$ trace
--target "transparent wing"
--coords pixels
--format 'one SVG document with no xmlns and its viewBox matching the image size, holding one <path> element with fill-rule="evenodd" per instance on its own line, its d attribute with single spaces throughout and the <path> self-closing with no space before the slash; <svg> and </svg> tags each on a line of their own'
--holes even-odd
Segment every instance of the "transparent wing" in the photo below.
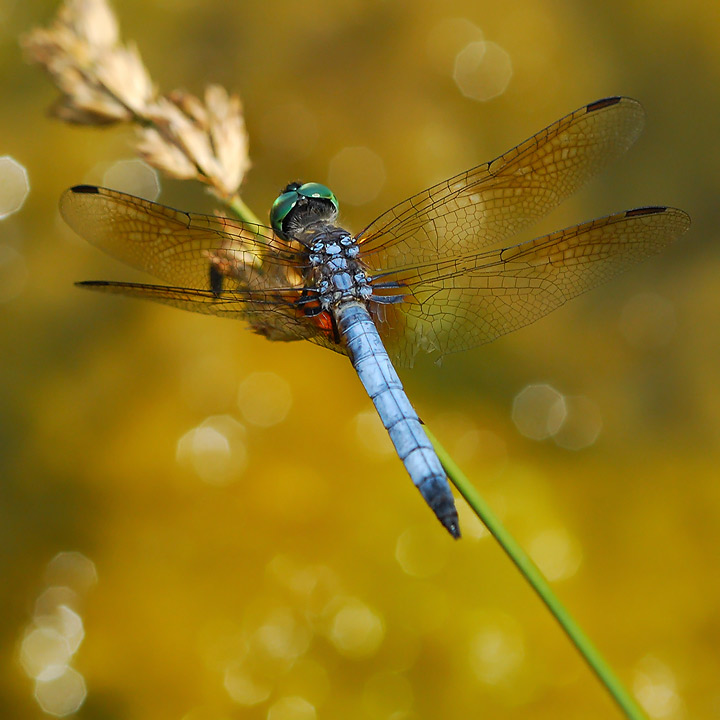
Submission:
<svg viewBox="0 0 720 720">
<path fill-rule="evenodd" d="M 227 291 L 218 296 L 211 291 L 169 286 L 101 281 L 77 282 L 79 287 L 101 292 L 157 302 L 177 308 L 198 313 L 247 321 L 253 331 L 275 341 L 291 341 L 306 339 L 340 353 L 346 354 L 346 349 L 335 341 L 332 327 L 326 315 L 306 316 L 297 301 L 299 294 L 295 288 L 277 289 L 267 292 Z"/>
<path fill-rule="evenodd" d="M 382 283 L 397 283 L 391 294 L 402 295 L 405 302 L 372 305 L 379 331 L 390 354 L 399 364 L 410 366 L 420 350 L 442 355 L 475 347 L 535 321 L 572 298 L 606 281 L 661 249 L 684 233 L 690 227 L 690 218 L 681 210 L 663 207 L 650 207 L 627 211 L 569 228 L 505 249 L 487 251 L 443 262 L 402 269 L 383 278 Z"/>
<path fill-rule="evenodd" d="M 305 254 L 275 236 L 271 229 L 226 218 L 181 212 L 155 203 L 111 190 L 89 186 L 79 186 L 64 192 L 60 204 L 61 214 L 73 229 L 90 242 L 117 259 L 169 283 L 172 287 L 127 283 L 92 282 L 79 285 L 94 290 L 148 299 L 199 313 L 243 319 L 249 322 L 253 330 L 274 340 L 308 339 L 342 352 L 343 348 L 335 344 L 327 315 L 305 313 L 316 297 L 303 288 Z"/>
<path fill-rule="evenodd" d="M 481 248 L 502 243 L 546 214 L 606 166 L 625 152 L 639 136 L 644 120 L 643 109 L 637 101 L 621 96 L 594 102 L 568 115 L 493 161 L 462 173 L 406 200 L 382 215 L 358 235 L 365 262 L 373 271 L 384 272 L 409 264 L 435 262 L 439 259 L 478 252 Z"/>
<path fill-rule="evenodd" d="M 65 220 L 78 234 L 116 259 L 174 285 L 199 289 L 210 289 L 210 265 L 225 271 L 234 262 L 237 282 L 242 282 L 244 270 L 248 282 L 259 282 L 263 272 L 283 275 L 287 266 L 302 267 L 304 257 L 299 251 L 275 236 L 271 228 L 222 217 L 182 212 L 136 197 L 108 189 L 91 186 L 78 186 L 65 191 L 60 200 L 60 212 Z M 225 279 L 233 286 L 233 274 L 228 272 Z"/>
</svg>

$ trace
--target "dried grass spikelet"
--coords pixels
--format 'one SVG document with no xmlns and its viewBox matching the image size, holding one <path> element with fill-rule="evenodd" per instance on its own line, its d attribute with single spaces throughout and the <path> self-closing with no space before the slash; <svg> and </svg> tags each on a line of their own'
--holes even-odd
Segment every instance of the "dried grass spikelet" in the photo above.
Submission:
<svg viewBox="0 0 720 720">
<path fill-rule="evenodd" d="M 214 84 L 206 88 L 204 102 L 185 91 L 175 91 L 167 95 L 159 95 L 135 45 L 121 43 L 116 17 L 106 0 L 66 0 L 49 28 L 36 28 L 21 40 L 27 59 L 42 66 L 49 73 L 62 95 L 51 109 L 52 114 L 66 122 L 90 125 L 105 125 L 123 122 L 135 123 L 139 137 L 137 147 L 144 160 L 171 177 L 181 179 L 196 179 L 207 184 L 218 198 L 230 206 L 239 200 L 237 191 L 250 166 L 247 136 L 239 97 Z"/>
</svg>

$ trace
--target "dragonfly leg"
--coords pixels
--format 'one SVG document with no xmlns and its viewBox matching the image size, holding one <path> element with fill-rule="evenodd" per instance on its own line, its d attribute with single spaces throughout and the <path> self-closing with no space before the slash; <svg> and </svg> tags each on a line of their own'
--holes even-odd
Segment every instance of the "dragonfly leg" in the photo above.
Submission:
<svg viewBox="0 0 720 720">
<path fill-rule="evenodd" d="M 217 298 L 219 298 L 223 290 L 223 274 L 216 263 L 211 263 L 209 269 L 209 277 L 210 289 L 213 295 Z"/>
<path fill-rule="evenodd" d="M 398 295 L 386 296 L 372 294 L 368 300 L 381 304 L 398 304 L 404 302 L 407 298 L 403 295 Z"/>
</svg>

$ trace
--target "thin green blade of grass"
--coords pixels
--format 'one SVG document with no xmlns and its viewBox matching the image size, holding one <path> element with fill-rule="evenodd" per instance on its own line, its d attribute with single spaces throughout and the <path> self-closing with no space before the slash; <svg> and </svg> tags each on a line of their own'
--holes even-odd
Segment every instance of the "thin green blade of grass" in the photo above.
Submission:
<svg viewBox="0 0 720 720">
<path fill-rule="evenodd" d="M 555 618 L 588 665 L 629 720 L 649 720 L 645 714 L 583 630 L 555 594 L 547 581 L 532 560 L 503 525 L 489 506 L 432 433 L 425 426 L 425 430 L 439 457 L 451 481 L 478 517 L 497 541 Z"/>
</svg>

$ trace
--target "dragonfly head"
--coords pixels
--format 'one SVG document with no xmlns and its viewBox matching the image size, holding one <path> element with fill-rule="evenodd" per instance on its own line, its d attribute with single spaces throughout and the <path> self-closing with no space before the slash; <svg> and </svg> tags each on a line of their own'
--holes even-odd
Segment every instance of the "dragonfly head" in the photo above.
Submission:
<svg viewBox="0 0 720 720">
<path fill-rule="evenodd" d="M 311 223 L 320 221 L 330 223 L 334 222 L 338 214 L 339 206 L 336 198 L 330 189 L 318 183 L 299 183 L 295 182 L 288 185 L 273 203 L 270 213 L 270 219 L 272 227 L 278 235 L 284 238 L 292 234 L 293 229 L 301 229 Z"/>
</svg>

